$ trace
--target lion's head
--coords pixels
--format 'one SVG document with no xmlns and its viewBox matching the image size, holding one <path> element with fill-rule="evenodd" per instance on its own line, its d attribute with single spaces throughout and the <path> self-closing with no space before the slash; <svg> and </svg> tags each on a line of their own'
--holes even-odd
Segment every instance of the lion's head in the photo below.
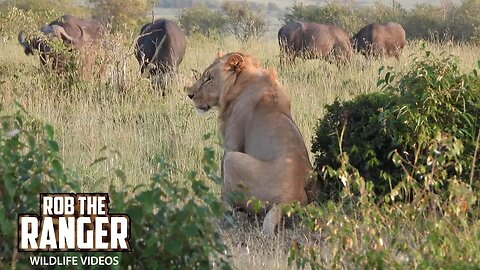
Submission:
<svg viewBox="0 0 480 270">
<path fill-rule="evenodd" d="M 221 104 L 224 96 L 233 85 L 241 72 L 249 68 L 259 68 L 258 63 L 254 59 L 247 55 L 240 53 L 230 53 L 223 55 L 219 52 L 219 57 L 204 71 L 200 77 L 188 91 L 188 96 L 192 101 L 198 113 L 205 113 L 213 107 L 219 107 Z"/>
</svg>

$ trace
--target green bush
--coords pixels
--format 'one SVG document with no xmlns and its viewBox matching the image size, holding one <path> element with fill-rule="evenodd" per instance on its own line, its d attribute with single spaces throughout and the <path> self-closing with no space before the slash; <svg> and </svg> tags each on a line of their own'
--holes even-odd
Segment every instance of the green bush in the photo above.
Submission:
<svg viewBox="0 0 480 270">
<path fill-rule="evenodd" d="M 159 1 L 155 1 L 157 7 L 162 8 L 192 8 L 197 4 L 205 5 L 209 8 L 218 8 L 219 4 L 218 1 L 214 0 L 194 0 L 196 1 L 190 0 L 157 0 Z"/>
<path fill-rule="evenodd" d="M 480 63 L 470 72 L 462 72 L 456 58 L 445 54 L 434 55 L 423 47 L 420 55 L 413 58 L 410 68 L 405 72 L 396 72 L 389 68 L 380 68 L 381 76 L 378 81 L 379 92 L 360 96 L 351 101 L 337 102 L 328 106 L 325 117 L 319 121 L 312 148 L 315 154 L 315 167 L 320 172 L 318 180 L 322 182 L 324 195 L 320 198 L 321 204 L 302 207 L 297 204 L 284 207 L 286 214 L 303 216 L 302 222 L 315 237 L 324 236 L 321 247 L 310 242 L 293 242 L 290 249 L 288 261 L 289 266 L 299 269 L 325 269 L 351 267 L 365 269 L 415 268 L 428 269 L 477 269 L 479 264 L 479 224 L 480 164 L 479 160 L 480 140 L 480 78 L 478 74 Z"/>
<path fill-rule="evenodd" d="M 133 252 L 108 254 L 120 257 L 119 267 L 123 269 L 209 269 L 216 267 L 223 269 L 231 269 L 227 250 L 216 227 L 216 220 L 224 216 L 225 206 L 198 176 L 196 172 L 190 172 L 187 177 L 187 186 L 171 181 L 169 174 L 172 168 L 159 161 L 160 172 L 152 177 L 150 184 L 146 188 L 142 185 L 126 186 L 120 189 L 111 186 L 109 191 L 111 213 L 127 213 L 131 219 L 131 230 L 130 245 Z M 17 242 L 17 219 L 19 213 L 37 213 L 39 208 L 39 193 L 67 193 L 80 191 L 78 183 L 62 166 L 62 162 L 58 154 L 59 146 L 55 140 L 54 131 L 52 126 L 38 122 L 22 111 L 12 116 L 1 116 L 0 141 L 0 222 L 0 269 L 24 269 L 30 267 L 28 258 L 32 253 L 16 253 Z M 207 175 L 213 179 L 217 179 L 214 168 L 218 167 L 213 160 L 214 154 L 211 149 L 205 149 L 204 168 Z M 115 170 L 117 177 L 126 180 L 123 171 Z M 98 253 L 94 256 L 106 256 L 106 253 Z M 106 158 L 101 158 L 93 163 L 101 162 Z"/>
<path fill-rule="evenodd" d="M 220 235 L 217 231 L 216 220 L 223 218 L 225 206 L 197 176 L 196 172 L 190 172 L 187 178 L 189 186 L 185 187 L 171 181 L 168 177 L 168 171 L 172 169 L 160 160 L 159 165 L 162 171 L 154 176 L 150 184 L 145 191 L 140 192 L 130 199 L 123 201 L 131 189 L 135 190 L 140 187 L 128 187 L 122 191 L 118 192 L 111 186 L 110 193 L 114 202 L 113 209 L 117 212 L 124 212 L 128 213 L 132 221 L 130 246 L 134 252 L 121 255 L 121 265 L 125 268 L 130 267 L 134 269 L 210 269 L 215 266 L 221 269 L 231 269 L 228 262 L 227 249 L 223 243 Z M 208 168 L 214 154 L 206 158 L 211 160 L 204 162 Z"/>
<path fill-rule="evenodd" d="M 431 4 L 417 4 L 413 9 L 409 11 L 409 19 L 404 21 L 404 27 L 408 32 L 408 36 L 411 38 L 425 38 L 429 37 L 435 40 L 443 40 L 448 37 L 448 29 L 446 29 L 446 25 L 443 21 L 444 12 L 440 6 L 436 6 Z"/>
<path fill-rule="evenodd" d="M 16 8 L 27 12 L 40 13 L 50 12 L 53 10 L 61 14 L 69 14 L 81 16 L 87 16 L 89 12 L 89 9 L 83 6 L 75 5 L 73 0 L 44 0 L 40 1 L 36 0 L 5 0 L 0 2 L 0 11 L 8 12 L 9 9 Z"/>
<path fill-rule="evenodd" d="M 369 21 L 366 23 L 374 23 L 372 22 L 382 23 L 390 21 L 399 22 L 403 25 L 406 19 L 409 15 L 408 11 L 403 8 L 399 3 L 394 0 L 392 6 L 384 4 L 378 1 L 375 1 L 371 11 L 367 13 L 367 10 L 364 10 L 363 17 Z"/>
<path fill-rule="evenodd" d="M 448 22 L 447 26 L 451 35 L 454 39 L 459 40 L 469 41 L 475 34 L 476 28 L 480 27 L 480 18 L 478 15 L 480 11 L 480 0 L 464 0 L 458 5 L 453 7 L 447 15 L 444 21 Z"/>
<path fill-rule="evenodd" d="M 221 9 L 215 11 L 210 9 L 204 5 L 198 5 L 188 9 L 184 9 L 178 18 L 180 23 L 186 31 L 187 35 L 198 34 L 213 36 L 224 33 L 229 32 L 235 36 L 240 41 L 244 42 L 251 39 L 257 39 L 264 35 L 268 27 L 263 8 L 251 2 L 242 1 L 244 2 L 223 1 L 221 5 Z"/>
<path fill-rule="evenodd" d="M 20 9 L 13 7 L 0 13 L 0 31 L 2 32 L 2 36 L 8 39 L 16 39 L 20 31 L 24 31 L 29 34 L 34 33 L 40 33 L 39 29 L 43 25 L 47 24 L 55 19 L 59 18 L 62 14 L 56 11 L 25 11 Z"/>
<path fill-rule="evenodd" d="M 139 28 L 140 30 L 141 21 L 145 16 L 149 8 L 149 3 L 145 0 L 88 0 L 92 5 L 92 17 L 102 22 L 109 24 L 114 31 L 130 32 L 134 29 L 136 34 Z"/>
<path fill-rule="evenodd" d="M 236 38 L 242 42 L 245 42 L 252 39 L 258 39 L 264 35 L 268 29 L 268 25 L 264 11 L 262 8 L 253 9 L 248 1 L 231 1 L 227 0 L 222 2 L 221 7 L 222 12 L 228 20 L 227 28 Z"/>
<path fill-rule="evenodd" d="M 315 155 L 315 167 L 320 173 L 318 179 L 322 187 L 323 199 L 337 198 L 345 183 L 336 172 L 340 166 L 344 153 L 348 158 L 348 163 L 358 170 L 360 175 L 374 184 L 374 190 L 377 195 L 391 194 L 384 199 L 395 199 L 424 189 L 442 191 L 452 180 L 459 180 L 472 186 L 479 177 L 479 170 L 477 153 L 479 145 L 480 120 L 480 80 L 475 69 L 472 73 L 462 73 L 455 58 L 443 55 L 437 57 L 424 50 L 424 55 L 414 58 L 409 71 L 403 74 L 391 70 L 384 72 L 384 77 L 380 78 L 378 84 L 382 86 L 382 92 L 360 96 L 351 101 L 335 103 L 326 107 L 327 111 L 323 119 L 319 121 L 311 150 Z"/>
<path fill-rule="evenodd" d="M 39 193 L 50 193 L 75 192 L 79 191 L 78 183 L 67 176 L 62 166 L 62 162 L 58 155 L 59 147 L 55 139 L 53 127 L 36 121 L 21 111 L 11 116 L 1 116 L 0 143 L 0 198 L 0 254 L 0 269 L 15 268 L 18 260 L 18 267 L 27 262 L 25 253 L 16 253 L 17 229 L 17 214 L 22 213 L 37 213 L 39 208 Z"/>
<path fill-rule="evenodd" d="M 383 81 L 383 89 L 399 94 L 399 104 L 387 112 L 385 116 L 388 131 L 403 148 L 403 152 L 396 148 L 391 160 L 404 170 L 402 177 L 403 186 L 412 184 L 412 179 L 416 180 L 413 184 L 419 183 L 418 189 L 435 189 L 441 186 L 447 186 L 450 182 L 458 180 L 468 184 L 473 187 L 479 178 L 480 167 L 477 155 L 480 133 L 480 78 L 476 69 L 469 73 L 461 72 L 458 61 L 455 57 L 443 54 L 439 56 L 432 55 L 430 51 L 425 51 L 425 56 L 414 58 L 410 70 L 404 74 L 387 72 Z M 396 76 L 399 81 L 392 81 Z M 480 68 L 479 61 L 476 68 Z"/>
<path fill-rule="evenodd" d="M 389 186 L 384 184 L 383 173 L 388 172 L 397 175 L 402 172 L 389 160 L 389 153 L 398 145 L 395 141 L 387 132 L 383 118 L 383 113 L 395 106 L 396 98 L 393 94 L 379 92 L 359 96 L 353 100 L 344 102 L 335 101 L 332 105 L 326 105 L 326 114 L 318 123 L 312 146 L 312 151 L 315 155 L 314 165 L 318 171 L 323 171 L 327 173 L 325 179 L 321 173 L 318 178 L 320 189 L 319 197 L 322 201 L 335 198 L 343 186 L 342 182 L 336 181 L 331 168 L 338 168 L 341 164 L 339 157 L 342 152 L 349 154 L 349 163 L 359 170 L 360 174 L 373 181 L 377 194 L 385 194 L 390 191 Z M 329 169 L 323 168 L 329 165 Z"/>
<path fill-rule="evenodd" d="M 297 269 L 334 269 L 338 268 L 375 269 L 477 269 L 480 262 L 478 241 L 480 241 L 478 215 L 477 192 L 472 192 L 468 185 L 453 181 L 447 191 L 450 195 L 447 199 L 425 200 L 434 193 L 429 191 L 419 194 L 413 202 L 395 202 L 391 204 L 379 204 L 369 198 L 369 191 L 358 197 L 345 196 L 341 202 L 302 207 L 296 206 L 287 209 L 287 214 L 295 213 L 303 216 L 303 221 L 314 237 L 324 236 L 320 245 L 293 241 L 289 252 L 288 265 Z M 345 181 L 357 183 L 360 179 L 353 175 Z"/>
<path fill-rule="evenodd" d="M 183 9 L 178 19 L 181 25 L 185 31 L 187 35 L 198 34 L 208 35 L 224 33 L 226 30 L 226 26 L 227 20 L 223 14 L 219 11 L 213 11 L 206 6 L 200 5 L 187 9 Z"/>
</svg>

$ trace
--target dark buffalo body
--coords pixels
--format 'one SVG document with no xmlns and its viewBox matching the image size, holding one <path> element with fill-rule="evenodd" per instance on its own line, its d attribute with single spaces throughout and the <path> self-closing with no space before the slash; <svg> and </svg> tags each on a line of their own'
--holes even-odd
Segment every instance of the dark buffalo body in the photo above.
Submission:
<svg viewBox="0 0 480 270">
<path fill-rule="evenodd" d="M 331 60 L 336 59 L 345 60 L 350 58 L 352 54 L 352 48 L 348 34 L 340 27 L 332 25 L 313 23 L 302 23 L 297 22 L 293 23 L 289 23 L 279 29 L 278 35 L 279 45 L 280 47 L 281 61 L 293 62 L 296 56 L 306 59 L 323 58 Z"/>
<path fill-rule="evenodd" d="M 140 35 L 137 40 L 136 53 L 136 57 L 140 65 L 142 74 L 144 73 L 150 63 L 149 71 L 150 75 L 165 74 L 175 70 L 182 61 L 186 50 L 186 36 L 180 27 L 170 20 L 160 19 L 142 26 Z"/>
<path fill-rule="evenodd" d="M 57 38 L 63 40 L 64 43 L 74 49 L 78 49 L 85 45 L 85 44 L 99 40 L 105 33 L 104 27 L 98 21 L 81 19 L 70 15 L 65 15 L 47 25 L 41 27 L 40 30 L 44 35 L 46 37 L 39 37 L 27 39 L 23 31 L 19 32 L 18 39 L 20 43 L 24 48 L 24 52 L 28 55 L 31 54 L 35 51 L 39 51 L 42 63 L 45 64 L 48 58 L 53 56 L 56 58 L 61 57 L 54 52 L 52 50 L 46 41 L 48 39 L 53 39 Z"/>
<path fill-rule="evenodd" d="M 398 59 L 400 53 L 406 44 L 406 32 L 400 24 L 394 22 L 390 22 L 385 24 L 378 24 L 376 23 L 367 25 L 363 28 L 352 38 L 354 47 L 357 51 L 367 56 L 371 55 L 377 57 L 390 56 L 394 56 Z"/>
</svg>

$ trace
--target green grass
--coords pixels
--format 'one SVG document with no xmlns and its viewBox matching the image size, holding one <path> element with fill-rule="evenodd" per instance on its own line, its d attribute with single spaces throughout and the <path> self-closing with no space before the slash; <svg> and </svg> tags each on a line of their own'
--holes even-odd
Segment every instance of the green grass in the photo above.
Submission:
<svg viewBox="0 0 480 270">
<path fill-rule="evenodd" d="M 50 123 L 55 127 L 65 168 L 72 168 L 72 173 L 80 177 L 82 189 L 89 192 L 104 191 L 114 176 L 114 169 L 121 169 L 126 173 L 127 183 L 148 183 L 150 176 L 157 170 L 154 160 L 160 157 L 180 169 L 171 176 L 180 186 L 185 178 L 183 172 L 194 170 L 201 171 L 201 161 L 204 147 L 214 145 L 219 159 L 221 149 L 213 140 L 205 141 L 201 138 L 207 133 L 217 134 L 217 114 L 214 110 L 203 116 L 196 114 L 184 91 L 184 87 L 192 83 L 191 69 L 202 70 L 214 60 L 218 50 L 226 52 L 237 51 L 247 52 L 260 60 L 263 67 L 277 67 L 279 50 L 276 39 L 268 39 L 241 45 L 230 37 L 220 42 L 198 37 L 188 39 L 187 52 L 178 75 L 171 83 L 165 97 L 150 87 L 149 81 L 138 74 L 138 66 L 127 45 L 117 44 L 119 49 L 114 55 L 115 62 L 121 67 L 125 61 L 125 79 L 120 81 L 113 79 L 121 77 L 118 72 L 101 80 L 71 82 L 42 70 L 37 57 L 27 57 L 15 40 L 0 41 L 0 100 L 5 114 L 17 110 L 13 102 L 18 102 L 34 117 Z M 302 61 L 298 59 L 295 66 L 278 71 L 279 79 L 291 96 L 293 116 L 303 135 L 306 145 L 310 148 L 316 122 L 323 114 L 323 106 L 338 98 L 342 100 L 350 99 L 362 93 L 377 91 L 376 84 L 379 67 L 383 65 L 393 66 L 397 70 L 406 70 L 412 54 L 418 53 L 419 43 L 411 42 L 406 48 L 400 60 L 390 59 L 369 61 L 358 55 L 348 65 L 338 66 L 318 60 Z M 305 242 L 309 235 L 295 226 L 271 240 L 260 235 L 258 223 L 235 213 L 237 227 L 221 226 L 225 240 L 234 255 L 234 264 L 240 269 L 287 269 L 287 251 L 291 240 Z M 427 48 L 437 53 L 444 51 L 459 57 L 465 70 L 470 70 L 480 57 L 478 47 L 467 45 L 441 44 L 427 44 Z M 357 243 L 367 229 L 361 228 L 352 233 L 353 248 L 364 249 L 369 247 Z M 416 243 L 421 241 L 423 228 L 418 227 L 418 231 L 407 237 Z M 377 237 L 384 237 L 388 231 L 372 225 L 372 230 L 378 229 Z M 328 261 L 328 247 L 337 248 L 332 245 L 319 249 Z M 106 161 L 90 166 L 96 159 L 103 156 L 107 157 Z M 334 237 L 326 231 L 322 238 Z M 211 183 L 212 188 L 219 193 L 219 187 Z M 396 226 L 393 219 L 386 226 Z M 401 222 L 401 217 L 396 217 L 395 222 Z M 338 220 L 349 217 L 337 216 Z M 355 266 L 347 263 L 346 268 Z M 404 228 L 412 228 L 407 223 Z M 321 248 L 322 242 L 315 244 Z M 411 252 L 416 256 L 422 253 Z"/>
</svg>

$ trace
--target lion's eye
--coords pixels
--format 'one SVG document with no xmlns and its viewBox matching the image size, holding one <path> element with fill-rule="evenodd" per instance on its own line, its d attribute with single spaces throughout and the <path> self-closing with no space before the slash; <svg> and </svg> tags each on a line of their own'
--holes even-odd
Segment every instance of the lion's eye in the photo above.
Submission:
<svg viewBox="0 0 480 270">
<path fill-rule="evenodd" d="M 212 77 L 211 76 L 207 76 L 204 80 L 204 83 L 207 83 L 211 81 L 212 79 Z"/>
</svg>

